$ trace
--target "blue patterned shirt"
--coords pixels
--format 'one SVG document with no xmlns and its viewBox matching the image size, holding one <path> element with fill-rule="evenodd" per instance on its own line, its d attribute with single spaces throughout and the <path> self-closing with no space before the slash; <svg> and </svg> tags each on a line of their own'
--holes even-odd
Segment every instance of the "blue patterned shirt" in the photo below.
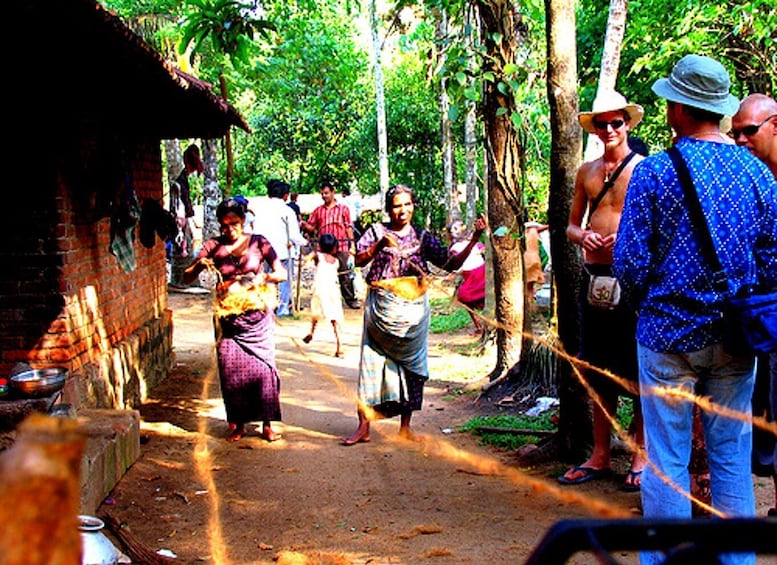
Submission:
<svg viewBox="0 0 777 565">
<path fill-rule="evenodd" d="M 723 295 L 712 287 L 712 269 L 701 254 L 698 233 L 691 223 L 683 192 L 668 153 L 662 152 L 645 159 L 635 167 L 629 184 L 614 251 L 614 271 L 628 300 L 638 311 L 637 341 L 655 352 L 690 352 L 721 342 L 723 325 L 721 314 Z M 777 182 L 769 169 L 743 147 L 682 137 L 677 146 L 687 164 L 705 214 L 720 261 L 729 278 L 731 292 L 736 292 L 741 286 L 758 282 L 771 286 L 777 285 Z"/>
</svg>

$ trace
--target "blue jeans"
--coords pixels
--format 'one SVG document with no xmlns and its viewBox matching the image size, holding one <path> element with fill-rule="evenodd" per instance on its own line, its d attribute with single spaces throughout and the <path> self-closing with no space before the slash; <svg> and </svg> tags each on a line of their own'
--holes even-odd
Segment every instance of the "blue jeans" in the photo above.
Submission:
<svg viewBox="0 0 777 565">
<path fill-rule="evenodd" d="M 772 353 L 770 356 L 770 381 L 769 398 L 772 421 L 777 421 L 777 353 Z M 774 471 L 775 476 L 777 476 L 777 438 L 775 438 L 773 461 Z"/>
<path fill-rule="evenodd" d="M 648 459 L 672 482 L 668 484 L 648 464 L 643 475 L 641 492 L 644 518 L 664 518 L 691 519 L 690 484 L 689 466 L 692 440 L 693 404 L 686 401 L 672 401 L 653 392 L 659 387 L 676 388 L 708 398 L 714 405 L 733 410 L 749 417 L 754 383 L 754 359 L 750 357 L 733 358 L 723 351 L 722 345 L 716 344 L 691 353 L 658 353 L 638 344 L 640 391 Z M 711 479 L 710 483 L 713 506 L 728 517 L 751 517 L 756 514 L 751 469 L 752 428 L 750 423 L 702 410 L 702 419 Z M 755 564 L 755 556 L 751 554 L 721 554 L 723 564 Z M 641 564 L 660 564 L 665 559 L 659 552 L 642 552 Z"/>
<path fill-rule="evenodd" d="M 291 302 L 291 279 L 290 281 L 291 274 L 289 273 L 286 280 L 278 284 L 279 296 L 279 304 L 276 310 L 276 316 L 291 316 L 289 305 Z M 282 260 L 281 261 L 288 274 L 292 260 L 288 259 Z"/>
</svg>

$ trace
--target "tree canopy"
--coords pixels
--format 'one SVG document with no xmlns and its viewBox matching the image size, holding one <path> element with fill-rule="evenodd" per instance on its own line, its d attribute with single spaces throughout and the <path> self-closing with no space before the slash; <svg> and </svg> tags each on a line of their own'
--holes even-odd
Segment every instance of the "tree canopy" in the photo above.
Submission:
<svg viewBox="0 0 777 565">
<path fill-rule="evenodd" d="M 195 0 L 104 0 L 105 4 L 127 20 L 133 28 L 174 62 L 215 84 L 222 71 L 230 84 L 230 100 L 248 120 L 252 134 L 236 132 L 234 193 L 261 194 L 270 177 L 286 178 L 300 193 L 314 191 L 321 176 L 331 177 L 341 186 L 353 186 L 365 194 L 378 191 L 374 100 L 365 9 L 356 2 Z M 474 30 L 466 25 L 464 15 L 473 5 L 462 0 L 428 0 L 421 4 L 402 0 L 383 13 L 386 91 L 391 181 L 413 184 L 421 198 L 420 218 L 441 229 L 439 206 L 442 182 L 436 75 L 445 74 L 452 103 L 451 114 L 460 139 L 465 102 L 480 99 L 484 84 L 497 78 L 472 66 L 463 38 Z M 774 96 L 777 89 L 777 50 L 772 36 L 777 24 L 777 6 L 770 0 L 735 0 L 717 5 L 700 0 L 642 0 L 630 2 L 617 87 L 627 98 L 646 107 L 646 117 L 636 132 L 654 151 L 665 146 L 669 138 L 662 104 L 649 89 L 656 78 L 667 75 L 676 61 L 689 51 L 719 57 L 734 77 L 734 94 L 742 96 L 757 90 Z M 512 92 L 517 106 L 510 112 L 525 151 L 525 203 L 532 217 L 543 221 L 546 212 L 550 134 L 545 78 L 545 17 L 543 5 L 535 0 L 517 3 L 528 37 L 497 87 Z M 582 0 L 577 3 L 577 49 L 580 109 L 590 108 L 595 93 L 609 2 L 605 0 Z M 432 10 L 445 9 L 451 22 L 449 35 L 435 45 Z M 458 178 L 463 178 L 463 148 L 457 147 Z M 435 49 L 445 52 L 442 60 L 430 56 Z M 202 22 L 208 22 L 210 34 L 203 34 Z M 474 49 L 482 55 L 482 37 Z"/>
</svg>

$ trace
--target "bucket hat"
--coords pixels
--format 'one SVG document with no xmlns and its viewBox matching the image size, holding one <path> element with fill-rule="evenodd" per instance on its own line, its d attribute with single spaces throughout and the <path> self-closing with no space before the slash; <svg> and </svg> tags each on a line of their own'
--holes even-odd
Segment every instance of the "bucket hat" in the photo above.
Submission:
<svg viewBox="0 0 777 565">
<path fill-rule="evenodd" d="M 629 123 L 631 128 L 634 128 L 642 119 L 644 115 L 644 109 L 640 105 L 628 103 L 625 97 L 621 94 L 612 90 L 607 90 L 597 95 L 593 103 L 592 111 L 588 112 L 580 112 L 578 115 L 578 120 L 583 129 L 589 133 L 597 132 L 593 124 L 595 116 L 612 111 L 625 111 L 629 116 Z"/>
<path fill-rule="evenodd" d="M 730 94 L 730 78 L 728 73 L 721 63 L 709 57 L 692 54 L 683 57 L 674 67 L 669 77 L 659 79 L 653 84 L 652 89 L 657 95 L 670 101 L 694 107 L 714 113 L 726 116 L 734 115 L 738 111 L 739 105 L 738 98 Z"/>
</svg>

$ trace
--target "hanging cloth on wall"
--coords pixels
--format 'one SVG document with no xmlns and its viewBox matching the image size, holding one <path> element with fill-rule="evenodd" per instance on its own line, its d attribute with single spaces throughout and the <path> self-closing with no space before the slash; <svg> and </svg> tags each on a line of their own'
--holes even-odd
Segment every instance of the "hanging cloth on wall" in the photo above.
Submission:
<svg viewBox="0 0 777 565">
<path fill-rule="evenodd" d="M 141 211 L 129 173 L 126 173 L 118 197 L 114 203 L 113 211 L 111 217 L 110 236 L 111 240 L 110 251 L 116 258 L 119 264 L 126 273 L 134 271 L 136 264 L 134 249 L 135 229 Z"/>
</svg>

